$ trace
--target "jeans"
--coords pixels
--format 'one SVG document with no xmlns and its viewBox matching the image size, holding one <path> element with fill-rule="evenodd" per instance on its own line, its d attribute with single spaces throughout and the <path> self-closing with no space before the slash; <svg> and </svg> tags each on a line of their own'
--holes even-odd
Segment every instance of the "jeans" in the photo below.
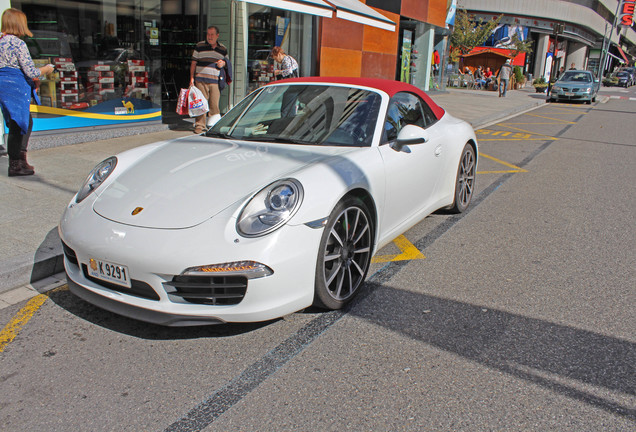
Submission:
<svg viewBox="0 0 636 432">
<path fill-rule="evenodd" d="M 499 92 L 500 95 L 505 97 L 508 85 L 508 79 L 500 79 Z"/>
</svg>

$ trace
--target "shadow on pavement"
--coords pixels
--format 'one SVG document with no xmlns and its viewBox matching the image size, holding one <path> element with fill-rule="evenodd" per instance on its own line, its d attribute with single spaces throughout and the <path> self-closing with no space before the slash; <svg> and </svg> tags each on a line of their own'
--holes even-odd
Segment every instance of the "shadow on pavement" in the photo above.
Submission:
<svg viewBox="0 0 636 432">
<path fill-rule="evenodd" d="M 620 397 L 606 398 L 607 391 L 619 392 L 632 397 L 636 395 L 636 344 L 609 336 L 480 306 L 402 290 L 373 283 L 367 283 L 368 295 L 348 311 L 351 315 L 368 320 L 387 329 L 521 379 L 528 381 L 566 396 L 630 419 L 636 419 L 636 409 L 632 406 L 624 406 L 616 400 Z M 589 386 L 599 387 L 598 391 L 591 392 Z"/>
<path fill-rule="evenodd" d="M 59 291 L 51 292 L 49 296 L 52 301 L 65 310 L 81 319 L 109 330 L 138 338 L 149 340 L 177 340 L 228 337 L 250 332 L 269 325 L 274 321 L 261 322 L 257 323 L 213 325 L 186 327 L 167 327 L 135 320 L 104 310 L 86 302 L 65 289 Z"/>
</svg>

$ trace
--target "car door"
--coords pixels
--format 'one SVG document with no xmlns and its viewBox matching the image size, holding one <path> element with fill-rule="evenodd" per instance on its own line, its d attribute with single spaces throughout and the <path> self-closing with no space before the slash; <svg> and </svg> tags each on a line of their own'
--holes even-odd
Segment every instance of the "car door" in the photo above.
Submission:
<svg viewBox="0 0 636 432">
<path fill-rule="evenodd" d="M 412 93 L 400 92 L 392 97 L 388 106 L 381 143 L 379 148 L 385 167 L 386 195 L 382 221 L 383 227 L 381 231 L 400 234 L 401 227 L 408 226 L 414 218 L 420 219 L 423 213 L 429 213 L 429 209 L 436 199 L 436 188 L 444 162 L 444 144 L 442 138 L 433 125 L 437 120 L 432 111 L 420 97 Z M 424 143 L 406 146 L 399 152 L 390 147 L 396 140 L 401 128 L 410 124 L 426 129 L 428 141 Z"/>
</svg>

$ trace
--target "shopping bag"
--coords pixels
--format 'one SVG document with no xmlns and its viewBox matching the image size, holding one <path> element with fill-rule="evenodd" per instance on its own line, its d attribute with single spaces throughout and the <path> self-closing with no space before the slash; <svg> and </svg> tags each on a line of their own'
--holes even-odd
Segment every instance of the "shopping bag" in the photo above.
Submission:
<svg viewBox="0 0 636 432">
<path fill-rule="evenodd" d="M 197 87 L 193 86 L 189 88 L 188 99 L 188 109 L 190 117 L 197 117 L 209 112 L 208 100 L 204 97 L 202 93 Z"/>
<path fill-rule="evenodd" d="M 183 88 L 180 91 L 178 100 L 176 108 L 176 113 L 180 115 L 188 115 L 188 93 L 189 89 Z"/>
</svg>

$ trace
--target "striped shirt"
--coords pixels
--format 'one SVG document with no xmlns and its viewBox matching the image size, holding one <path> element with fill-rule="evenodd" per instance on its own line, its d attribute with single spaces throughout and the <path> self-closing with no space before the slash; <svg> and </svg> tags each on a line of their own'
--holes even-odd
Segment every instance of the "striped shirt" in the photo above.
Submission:
<svg viewBox="0 0 636 432">
<path fill-rule="evenodd" d="M 226 60 L 227 52 L 227 48 L 218 42 L 216 47 L 212 48 L 210 44 L 206 41 L 202 41 L 196 44 L 191 60 L 196 62 L 195 81 L 210 83 L 218 83 L 220 71 L 216 66 L 216 62 L 219 60 Z"/>
</svg>

